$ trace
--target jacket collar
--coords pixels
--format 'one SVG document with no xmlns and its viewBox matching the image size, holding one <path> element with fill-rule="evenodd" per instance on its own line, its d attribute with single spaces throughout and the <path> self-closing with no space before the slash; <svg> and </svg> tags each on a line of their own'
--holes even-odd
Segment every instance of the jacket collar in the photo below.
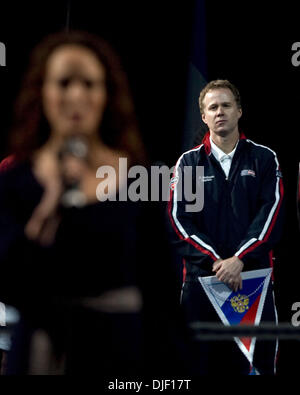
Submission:
<svg viewBox="0 0 300 395">
<path fill-rule="evenodd" d="M 204 145 L 205 151 L 207 155 L 210 155 L 211 153 L 210 133 L 210 131 L 208 131 L 205 135 L 202 141 L 202 142 Z M 240 132 L 240 140 L 245 140 L 246 138 L 245 134 L 242 132 Z"/>
</svg>

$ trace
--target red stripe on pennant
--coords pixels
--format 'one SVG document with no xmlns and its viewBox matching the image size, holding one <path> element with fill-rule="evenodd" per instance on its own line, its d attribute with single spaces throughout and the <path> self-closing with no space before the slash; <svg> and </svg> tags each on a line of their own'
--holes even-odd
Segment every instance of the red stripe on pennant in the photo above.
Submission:
<svg viewBox="0 0 300 395">
<path fill-rule="evenodd" d="M 254 302 L 251 307 L 241 320 L 240 325 L 252 324 L 253 325 L 254 324 L 257 313 L 258 308 L 261 295 L 261 293 Z M 249 352 L 252 338 L 247 337 L 245 338 L 240 338 L 240 339 Z"/>
</svg>

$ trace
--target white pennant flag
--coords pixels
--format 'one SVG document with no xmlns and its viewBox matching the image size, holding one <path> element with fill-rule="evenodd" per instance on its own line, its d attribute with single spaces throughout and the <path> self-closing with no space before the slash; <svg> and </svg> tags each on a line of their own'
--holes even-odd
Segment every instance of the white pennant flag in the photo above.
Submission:
<svg viewBox="0 0 300 395">
<path fill-rule="evenodd" d="M 216 276 L 200 277 L 198 278 L 206 294 L 224 325 L 230 326 L 233 325 L 241 325 L 245 324 L 252 325 L 259 325 L 265 301 L 266 295 L 272 272 L 271 268 L 257 270 L 244 272 L 240 273 L 243 281 L 242 289 L 236 292 L 231 289 L 224 283 L 218 280 Z M 255 346 L 256 338 L 240 338 L 234 337 L 235 341 L 252 366 Z"/>
</svg>

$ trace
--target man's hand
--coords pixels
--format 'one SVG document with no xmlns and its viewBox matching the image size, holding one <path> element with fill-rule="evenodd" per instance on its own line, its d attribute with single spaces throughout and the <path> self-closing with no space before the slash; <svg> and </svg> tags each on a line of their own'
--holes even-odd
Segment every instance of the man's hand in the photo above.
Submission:
<svg viewBox="0 0 300 395">
<path fill-rule="evenodd" d="M 213 266 L 213 272 L 216 272 L 216 277 L 221 281 L 228 285 L 232 290 L 237 291 L 238 289 L 242 289 L 242 279 L 240 273 L 242 272 L 244 265 L 242 261 L 238 257 L 234 256 L 233 257 L 223 260 L 220 259 L 215 262 Z"/>
</svg>

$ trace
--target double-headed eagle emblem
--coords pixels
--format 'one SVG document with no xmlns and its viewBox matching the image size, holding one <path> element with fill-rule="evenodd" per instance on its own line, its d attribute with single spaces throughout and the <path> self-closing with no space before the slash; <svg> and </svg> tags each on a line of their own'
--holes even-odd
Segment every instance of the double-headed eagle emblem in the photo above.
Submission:
<svg viewBox="0 0 300 395">
<path fill-rule="evenodd" d="M 245 295 L 242 295 L 238 294 L 230 299 L 230 301 L 231 305 L 235 312 L 242 313 L 249 309 L 249 305 L 248 307 L 249 301 L 249 297 Z"/>
</svg>

